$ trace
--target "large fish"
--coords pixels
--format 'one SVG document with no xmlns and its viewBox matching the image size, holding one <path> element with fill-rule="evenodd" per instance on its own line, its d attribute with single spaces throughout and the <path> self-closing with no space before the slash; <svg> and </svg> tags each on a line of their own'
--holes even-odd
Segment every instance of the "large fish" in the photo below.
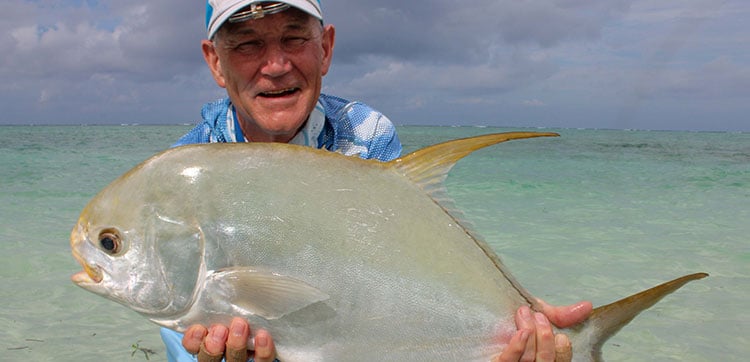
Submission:
<svg viewBox="0 0 750 362">
<path fill-rule="evenodd" d="M 513 314 L 520 305 L 535 305 L 535 299 L 514 279 L 493 251 L 463 224 L 445 198 L 442 182 L 455 162 L 477 149 L 511 139 L 557 135 L 550 133 L 506 133 L 456 140 L 428 147 L 391 162 L 383 163 L 295 145 L 254 143 L 193 145 L 170 149 L 143 162 L 107 186 L 85 208 L 71 234 L 72 253 L 85 269 L 71 278 L 79 286 L 127 306 L 160 325 L 182 332 L 191 324 L 229 323 L 231 316 L 245 316 L 253 327 L 270 330 L 282 361 L 428 361 L 487 361 L 501 352 L 507 342 L 498 337 L 514 332 Z M 575 360 L 599 360 L 601 343 L 641 311 L 689 281 L 707 276 L 700 273 L 689 275 L 595 310 L 589 320 L 565 332 L 571 336 Z"/>
</svg>

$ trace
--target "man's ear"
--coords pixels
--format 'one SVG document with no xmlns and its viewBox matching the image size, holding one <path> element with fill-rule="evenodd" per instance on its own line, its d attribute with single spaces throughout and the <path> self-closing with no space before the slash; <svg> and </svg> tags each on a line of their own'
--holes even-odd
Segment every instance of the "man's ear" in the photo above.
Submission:
<svg viewBox="0 0 750 362">
<path fill-rule="evenodd" d="M 324 26 L 322 37 L 323 58 L 322 71 L 322 75 L 326 75 L 332 62 L 333 53 L 335 41 L 335 27 L 329 24 Z"/>
<path fill-rule="evenodd" d="M 208 66 L 215 81 L 219 87 L 225 88 L 226 84 L 224 76 L 221 67 L 220 61 L 213 42 L 209 40 L 203 40 L 201 43 L 202 50 L 204 58 Z"/>
</svg>

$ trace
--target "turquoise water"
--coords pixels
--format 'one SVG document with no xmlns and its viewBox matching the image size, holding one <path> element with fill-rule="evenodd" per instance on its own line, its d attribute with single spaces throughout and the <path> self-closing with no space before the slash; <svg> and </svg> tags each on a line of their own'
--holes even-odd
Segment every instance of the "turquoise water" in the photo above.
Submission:
<svg viewBox="0 0 750 362">
<path fill-rule="evenodd" d="M 510 142 L 479 151 L 457 164 L 446 181 L 449 193 L 477 231 L 494 247 L 522 283 L 534 294 L 556 305 L 587 299 L 602 305 L 679 276 L 700 271 L 711 273 L 711 277 L 690 284 L 643 313 L 604 345 L 604 356 L 609 361 L 652 360 L 693 361 L 745 360 L 750 351 L 750 315 L 744 307 L 750 291 L 750 134 L 587 130 L 557 130 L 563 137 Z M 67 236 L 86 202 L 106 184 L 148 156 L 167 147 L 191 126 L 157 126 L 23 127 L 0 127 L 0 321 L 0 360 L 121 361 L 145 360 L 144 351 L 134 350 L 133 345 L 156 352 L 148 356 L 153 362 L 166 360 L 157 327 L 132 311 L 74 286 L 68 277 L 81 269 L 71 256 Z M 407 151 L 447 139 L 508 130 L 491 128 L 401 127 L 399 131 Z"/>
</svg>

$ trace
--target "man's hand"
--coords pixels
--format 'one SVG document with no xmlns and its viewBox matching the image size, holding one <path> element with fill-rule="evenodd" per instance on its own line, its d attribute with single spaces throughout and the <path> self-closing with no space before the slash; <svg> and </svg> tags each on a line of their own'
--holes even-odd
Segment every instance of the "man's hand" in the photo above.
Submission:
<svg viewBox="0 0 750 362">
<path fill-rule="evenodd" d="M 213 325 L 208 329 L 201 325 L 193 325 L 185 332 L 182 343 L 184 348 L 190 353 L 198 355 L 198 362 L 220 362 L 223 356 L 227 362 L 245 362 L 252 356 L 256 362 L 273 362 L 276 356 L 275 346 L 269 333 L 264 330 L 258 330 L 255 336 L 255 351 L 247 351 L 247 342 L 250 336 L 250 327 L 246 320 L 234 317 L 228 329 L 225 325 Z"/>
<path fill-rule="evenodd" d="M 581 302 L 568 306 L 552 306 L 541 300 L 537 300 L 543 313 L 532 312 L 529 307 L 523 306 L 516 311 L 515 322 L 518 330 L 501 354 L 492 362 L 525 361 L 553 362 L 569 362 L 572 358 L 572 347 L 567 336 L 563 334 L 554 335 L 550 320 L 558 327 L 563 328 L 571 326 L 583 321 L 591 314 L 592 306 L 590 302 Z"/>
</svg>

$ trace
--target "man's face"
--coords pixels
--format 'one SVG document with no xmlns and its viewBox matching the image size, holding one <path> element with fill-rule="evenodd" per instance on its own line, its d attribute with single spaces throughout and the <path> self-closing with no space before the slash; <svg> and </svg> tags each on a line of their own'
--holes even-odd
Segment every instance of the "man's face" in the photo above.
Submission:
<svg viewBox="0 0 750 362">
<path fill-rule="evenodd" d="M 316 105 L 321 90 L 322 78 L 327 72 L 331 62 L 335 31 L 332 26 L 322 27 L 318 20 L 296 9 L 290 9 L 283 12 L 234 24 L 226 23 L 218 32 L 214 42 L 204 41 L 202 45 L 205 58 L 218 85 L 225 88 L 236 109 L 245 135 L 256 141 L 273 141 L 288 142 L 304 123 Z"/>
</svg>

